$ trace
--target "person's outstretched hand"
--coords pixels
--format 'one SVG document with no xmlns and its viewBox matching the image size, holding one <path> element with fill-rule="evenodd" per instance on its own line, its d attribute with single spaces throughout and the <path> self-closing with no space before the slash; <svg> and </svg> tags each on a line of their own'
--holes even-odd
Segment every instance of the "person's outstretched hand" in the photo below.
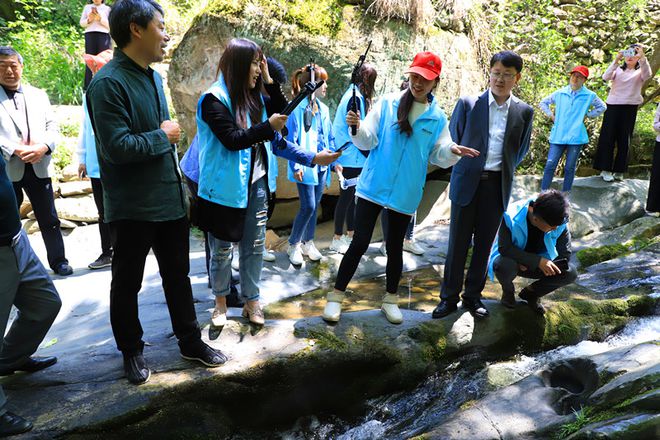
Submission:
<svg viewBox="0 0 660 440">
<path fill-rule="evenodd" d="M 336 160 L 341 156 L 342 152 L 334 152 L 330 150 L 325 149 L 322 151 L 317 153 L 313 159 L 313 163 L 317 165 L 326 166 L 330 164 Z"/>
</svg>

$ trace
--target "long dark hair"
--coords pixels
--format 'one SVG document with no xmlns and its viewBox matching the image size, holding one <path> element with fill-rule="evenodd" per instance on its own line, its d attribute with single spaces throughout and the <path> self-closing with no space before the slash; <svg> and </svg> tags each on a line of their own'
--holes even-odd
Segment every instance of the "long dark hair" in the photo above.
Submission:
<svg viewBox="0 0 660 440">
<path fill-rule="evenodd" d="M 408 116 L 414 102 L 414 97 L 410 89 L 410 81 L 408 87 L 401 97 L 397 113 L 397 123 L 401 132 L 409 136 L 412 134 L 412 126 L 408 120 Z M 438 80 L 436 79 L 434 88 L 437 86 Z"/>
<path fill-rule="evenodd" d="M 220 59 L 216 75 L 223 74 L 238 125 L 244 128 L 247 126 L 247 113 L 253 125 L 261 122 L 263 103 L 261 96 L 262 77 L 260 75 L 255 86 L 252 90 L 248 85 L 250 80 L 249 75 L 251 65 L 254 59 L 261 59 L 263 54 L 259 46 L 251 40 L 240 38 L 234 38 L 229 42 Z"/>
<path fill-rule="evenodd" d="M 359 81 L 358 88 L 365 99 L 367 104 L 367 108 L 365 110 L 368 112 L 372 105 L 373 95 L 374 95 L 375 83 L 377 76 L 377 72 L 374 66 L 370 64 L 366 63 L 361 66 L 358 72 Z"/>
</svg>

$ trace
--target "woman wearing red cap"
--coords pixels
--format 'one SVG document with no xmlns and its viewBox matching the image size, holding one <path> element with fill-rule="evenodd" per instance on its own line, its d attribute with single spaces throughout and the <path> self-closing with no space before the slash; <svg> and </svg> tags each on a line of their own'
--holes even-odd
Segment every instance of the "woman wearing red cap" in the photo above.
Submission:
<svg viewBox="0 0 660 440">
<path fill-rule="evenodd" d="M 588 134 L 584 122 L 585 116 L 595 118 L 599 116 L 606 110 L 606 106 L 600 98 L 592 91 L 583 86 L 590 75 L 587 66 L 576 66 L 570 73 L 569 85 L 558 90 L 542 100 L 539 105 L 542 111 L 548 115 L 554 122 L 549 139 L 550 147 L 541 186 L 542 190 L 549 189 L 559 160 L 566 150 L 566 161 L 563 185 L 562 191 L 566 193 L 571 190 L 581 147 L 588 143 Z M 554 105 L 554 112 L 549 108 Z"/>
<path fill-rule="evenodd" d="M 440 58 L 432 52 L 419 52 L 407 72 L 410 80 L 406 91 L 386 95 L 376 104 L 362 122 L 358 114 L 350 111 L 346 117 L 346 124 L 358 126 L 357 134 L 350 139 L 359 148 L 370 152 L 355 190 L 357 197 L 354 238 L 342 260 L 333 291 L 328 293 L 323 319 L 332 322 L 339 320 L 345 290 L 370 242 L 377 217 L 383 208 L 389 209 L 389 226 L 386 239 L 388 260 L 386 268 L 387 286 L 381 309 L 389 321 L 396 324 L 401 323 L 403 318 L 397 304 L 398 300 L 397 291 L 403 265 L 402 252 L 404 236 L 409 222 L 422 197 L 428 161 L 444 168 L 451 166 L 464 156 L 475 157 L 480 153 L 476 150 L 458 145 L 451 140 L 446 117 L 432 94 L 438 83 L 442 64 Z"/>
<path fill-rule="evenodd" d="M 643 85 L 652 75 L 652 70 L 641 45 L 633 44 L 627 49 L 635 52 L 631 55 L 620 51 L 612 64 L 603 75 L 603 79 L 612 83 L 610 91 L 606 101 L 608 107 L 605 113 L 594 161 L 593 169 L 601 170 L 601 177 L 608 182 L 615 180 L 623 180 L 623 173 L 627 171 L 629 145 L 635 125 L 638 108 L 643 101 L 641 90 Z M 623 65 L 618 64 L 624 59 Z M 616 147 L 616 155 L 613 153 Z"/>
</svg>

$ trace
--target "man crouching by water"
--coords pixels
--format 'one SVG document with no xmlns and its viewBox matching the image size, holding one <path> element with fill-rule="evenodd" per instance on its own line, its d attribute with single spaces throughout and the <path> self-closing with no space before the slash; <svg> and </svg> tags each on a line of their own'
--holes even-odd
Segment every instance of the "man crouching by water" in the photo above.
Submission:
<svg viewBox="0 0 660 440">
<path fill-rule="evenodd" d="M 543 191 L 535 200 L 528 200 L 512 205 L 505 213 L 489 259 L 489 275 L 493 280 L 495 276 L 502 286 L 501 304 L 512 309 L 516 306 L 514 280 L 518 276 L 537 280 L 521 290 L 519 296 L 537 313 L 542 314 L 546 311 L 540 302 L 540 298 L 563 286 L 573 283 L 577 277 L 576 268 L 569 263 L 571 252 L 571 237 L 568 227 L 568 215 L 569 205 L 563 193 L 556 190 Z"/>
</svg>

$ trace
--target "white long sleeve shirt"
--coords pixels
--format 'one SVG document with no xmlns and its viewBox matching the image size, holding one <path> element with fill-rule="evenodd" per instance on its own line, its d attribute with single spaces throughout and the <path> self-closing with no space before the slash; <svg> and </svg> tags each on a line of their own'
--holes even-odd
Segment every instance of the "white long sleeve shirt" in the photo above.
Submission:
<svg viewBox="0 0 660 440">
<path fill-rule="evenodd" d="M 379 100 L 373 107 L 364 120 L 360 122 L 360 127 L 355 136 L 351 135 L 352 143 L 362 150 L 370 150 L 374 148 L 378 145 L 378 136 L 382 104 Z M 431 163 L 445 169 L 452 166 L 462 157 L 453 153 L 451 149 L 456 143 L 452 141 L 447 122 L 440 135 L 436 141 L 429 159 Z M 408 120 L 412 126 L 417 119 L 428 109 L 429 103 L 422 103 L 415 101 L 412 106 L 408 116 Z"/>
<path fill-rule="evenodd" d="M 93 4 L 88 4 L 84 7 L 80 21 L 80 25 L 85 28 L 85 33 L 90 32 L 97 32 L 108 33 L 110 32 L 109 21 L 109 15 L 111 8 L 103 3 L 97 7 Z M 88 18 L 95 6 L 100 17 L 100 21 L 94 21 L 88 24 Z"/>
</svg>

